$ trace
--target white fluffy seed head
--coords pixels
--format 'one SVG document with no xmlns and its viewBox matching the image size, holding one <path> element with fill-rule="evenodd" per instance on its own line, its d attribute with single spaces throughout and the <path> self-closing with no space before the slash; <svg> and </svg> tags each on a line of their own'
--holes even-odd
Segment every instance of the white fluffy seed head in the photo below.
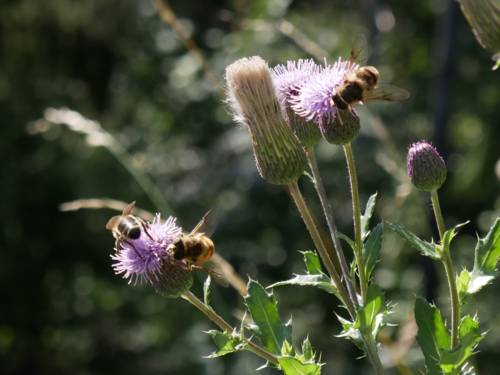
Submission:
<svg viewBox="0 0 500 375">
<path fill-rule="evenodd" d="M 254 153 L 258 170 L 262 177 L 270 183 L 284 185 L 296 181 L 304 171 L 306 164 L 305 154 L 299 141 L 285 121 L 272 79 L 270 70 L 267 63 L 260 57 L 255 56 L 238 60 L 226 68 L 226 77 L 228 101 L 232 109 L 235 121 L 247 126 L 252 137 Z"/>
</svg>

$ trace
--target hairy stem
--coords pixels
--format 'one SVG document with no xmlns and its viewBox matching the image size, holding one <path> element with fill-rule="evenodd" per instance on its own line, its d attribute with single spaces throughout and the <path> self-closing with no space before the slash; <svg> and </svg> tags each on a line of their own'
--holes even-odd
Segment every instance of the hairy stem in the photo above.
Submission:
<svg viewBox="0 0 500 375">
<path fill-rule="evenodd" d="M 455 271 L 448 245 L 443 247 L 443 252 L 441 260 L 444 267 L 449 289 L 451 302 L 451 337 L 452 335 L 451 350 L 455 349 L 458 344 L 458 329 L 460 317 L 460 304 L 456 282 L 455 277 Z M 431 193 L 431 199 L 434 213 L 441 241 L 442 241 L 445 230 L 445 226 L 438 195 L 437 190 L 433 190 Z"/>
<path fill-rule="evenodd" d="M 332 261 L 328 253 L 327 249 L 318 229 L 305 201 L 296 182 L 288 184 L 288 188 L 292 198 L 309 232 L 320 256 L 337 289 L 344 304 L 347 308 L 352 319 L 354 319 L 356 312 L 355 308 L 352 302 L 349 298 L 348 294 Z"/>
<path fill-rule="evenodd" d="M 371 362 L 376 374 L 379 375 L 383 375 L 384 373 L 384 368 L 380 360 L 376 344 L 370 334 L 364 335 L 365 351 L 370 362 Z"/>
<path fill-rule="evenodd" d="M 335 223 L 333 211 L 328 199 L 317 163 L 316 157 L 313 148 L 306 149 L 306 154 L 314 180 L 314 184 L 322 206 L 329 230 L 335 252 L 329 255 L 332 257 L 336 257 L 340 265 L 341 273 L 352 303 L 356 306 L 357 304 L 357 298 L 355 289 L 352 281 L 350 277 L 349 269 L 337 233 L 337 229 Z"/>
<path fill-rule="evenodd" d="M 229 333 L 233 332 L 234 328 L 219 315 L 209 306 L 206 305 L 191 292 L 189 291 L 183 294 L 181 297 L 193 305 L 205 315 L 222 330 Z M 245 339 L 247 345 L 246 349 L 250 351 L 273 364 L 278 364 L 278 358 L 265 349 L 251 341 L 247 339 Z"/>
<path fill-rule="evenodd" d="M 355 248 L 354 253 L 356 260 L 360 284 L 361 296 L 364 304 L 365 301 L 367 288 L 367 281 L 365 275 L 365 271 L 363 255 L 362 256 L 363 244 L 361 234 L 361 214 L 359 196 L 358 183 L 356 169 L 353 152 L 350 143 L 343 146 L 347 164 L 351 189 L 353 211 L 353 215 L 355 238 Z"/>
</svg>

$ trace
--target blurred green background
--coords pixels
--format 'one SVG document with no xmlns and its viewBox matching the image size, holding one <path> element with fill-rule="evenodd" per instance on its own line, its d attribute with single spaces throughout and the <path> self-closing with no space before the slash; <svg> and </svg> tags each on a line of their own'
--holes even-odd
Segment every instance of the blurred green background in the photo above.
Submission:
<svg viewBox="0 0 500 375">
<path fill-rule="evenodd" d="M 413 97 L 404 103 L 372 104 L 362 111 L 362 133 L 354 143 L 363 204 L 371 193 L 379 191 L 376 218 L 400 222 L 426 238 L 436 234 L 430 218 L 428 197 L 411 189 L 405 177 L 404 158 L 408 144 L 422 138 L 432 140 L 446 158 L 450 175 L 440 195 L 448 226 L 471 219 L 452 249 L 459 265 L 470 265 L 476 232 L 483 235 L 500 210 L 499 188 L 500 170 L 500 74 L 491 71 L 490 54 L 479 47 L 454 0 L 401 2 L 393 0 L 333 1 L 244 0 L 222 1 L 171 1 L 179 29 L 198 44 L 204 60 L 189 50 L 172 26 L 162 21 L 151 0 L 54 0 L 50 1 L 4 0 L 0 3 L 0 187 L 2 223 L 0 234 L 1 259 L 0 264 L 0 372 L 6 374 L 252 374 L 262 361 L 247 353 L 211 360 L 201 358 L 214 350 L 208 336 L 201 332 L 213 326 L 186 302 L 160 298 L 147 286 L 130 287 L 112 272 L 110 256 L 114 239 L 103 229 L 113 210 L 59 211 L 59 204 L 81 198 L 111 198 L 136 202 L 141 208 L 176 215 L 185 228 L 190 229 L 210 206 L 217 211 L 216 243 L 218 252 L 231 262 L 241 275 L 259 279 L 265 286 L 301 270 L 301 251 L 312 246 L 296 211 L 281 188 L 267 184 L 257 175 L 246 130 L 234 125 L 214 78 L 222 82 L 225 66 L 238 58 L 258 53 L 273 65 L 297 58 L 348 56 L 351 45 L 362 34 L 370 62 L 379 68 L 383 79 L 408 89 Z M 355 359 L 361 354 L 349 343 L 333 336 L 341 330 L 333 313 L 338 303 L 317 290 L 289 288 L 277 291 L 283 318 L 293 316 L 297 342 L 308 335 L 326 363 L 323 374 L 369 374 L 368 361 Z M 448 299 L 441 271 L 389 233 L 385 235 L 383 255 L 375 277 L 396 304 L 393 323 L 406 324 L 416 292 L 434 301 L 447 311 Z M 465 310 L 479 313 L 488 338 L 480 344 L 476 363 L 480 374 L 497 374 L 500 339 L 500 283 L 495 283 L 473 300 Z M 336 211 L 339 230 L 352 234 L 348 183 L 341 149 L 324 143 L 318 147 L 320 166 Z M 48 107 L 68 107 L 101 124 L 115 140 L 82 135 L 63 126 L 51 126 L 40 120 Z M 392 374 L 424 369 L 420 351 L 414 346 L 403 354 L 404 368 L 390 363 L 405 334 L 393 326 L 384 332 L 384 357 Z M 214 287 L 214 307 L 234 324 L 242 303 L 234 290 Z M 152 201 L 142 187 L 149 178 L 161 193 Z M 314 210 L 320 212 L 311 187 L 304 178 L 302 184 Z M 145 176 L 135 180 L 123 164 Z M 121 153 L 119 144 L 128 154 L 126 161 Z M 200 291 L 201 276 L 194 290 Z"/>
</svg>

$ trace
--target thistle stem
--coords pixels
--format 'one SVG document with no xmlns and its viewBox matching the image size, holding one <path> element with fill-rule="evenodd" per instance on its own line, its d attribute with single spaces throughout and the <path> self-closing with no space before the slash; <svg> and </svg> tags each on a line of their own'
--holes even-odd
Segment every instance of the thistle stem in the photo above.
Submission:
<svg viewBox="0 0 500 375">
<path fill-rule="evenodd" d="M 206 305 L 190 291 L 186 291 L 182 296 L 182 298 L 189 302 L 199 310 L 206 316 L 222 330 L 228 333 L 234 332 L 234 328 L 212 309 L 211 307 Z M 247 345 L 246 349 L 250 351 L 273 364 L 277 365 L 278 361 L 277 357 L 265 349 L 251 341 L 249 339 L 245 339 Z"/>
<path fill-rule="evenodd" d="M 346 143 L 343 147 L 346 159 L 348 170 L 351 190 L 353 209 L 353 215 L 355 238 L 355 246 L 354 253 L 356 260 L 360 284 L 361 295 L 363 303 L 365 302 L 367 287 L 367 281 L 365 275 L 365 271 L 363 255 L 362 253 L 363 245 L 361 234 L 361 214 L 359 196 L 358 183 L 356 169 L 353 152 L 350 143 Z"/>
<path fill-rule="evenodd" d="M 441 259 L 445 271 L 449 289 L 451 302 L 451 334 L 452 338 L 451 345 L 451 350 L 455 349 L 458 344 L 458 329 L 460 317 L 460 303 L 456 284 L 454 267 L 448 245 L 443 247 L 443 253 Z M 431 193 L 431 201 L 441 241 L 442 242 L 445 230 L 445 226 L 438 195 L 437 190 L 433 190 Z"/>
<path fill-rule="evenodd" d="M 288 187 L 290 194 L 307 228 L 312 238 L 318 252 L 340 295 L 342 301 L 346 307 L 352 319 L 354 319 L 356 315 L 356 310 L 352 302 L 349 297 L 345 288 L 341 281 L 340 277 L 328 253 L 327 249 L 318 229 L 298 186 L 297 182 L 289 183 Z"/>
<path fill-rule="evenodd" d="M 337 234 L 337 229 L 335 223 L 333 211 L 327 196 L 318 166 L 315 154 L 312 148 L 306 149 L 306 154 L 314 180 L 314 185 L 321 203 L 326 221 L 328 226 L 333 245 L 334 251 L 330 251 L 330 258 L 337 258 L 340 265 L 341 273 L 352 303 L 356 306 L 357 304 L 357 298 L 355 289 L 350 276 L 349 270 L 343 250 Z"/>
</svg>

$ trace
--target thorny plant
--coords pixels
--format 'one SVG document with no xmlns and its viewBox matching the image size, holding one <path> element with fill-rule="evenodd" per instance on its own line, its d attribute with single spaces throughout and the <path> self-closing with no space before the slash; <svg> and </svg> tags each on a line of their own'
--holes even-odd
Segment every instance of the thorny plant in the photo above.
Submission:
<svg viewBox="0 0 500 375">
<path fill-rule="evenodd" d="M 162 296 L 185 299 L 208 317 L 220 329 L 208 331 L 217 348 L 211 358 L 245 350 L 258 355 L 270 366 L 288 375 L 305 374 L 320 374 L 323 364 L 307 336 L 299 349 L 292 345 L 292 323 L 281 321 L 273 289 L 285 286 L 318 288 L 337 298 L 346 311 L 335 312 L 344 329 L 337 336 L 350 340 L 365 354 L 377 375 L 385 373 L 380 354 L 379 332 L 386 324 L 391 305 L 385 300 L 383 291 L 374 281 L 372 277 L 381 252 L 384 223 L 370 227 L 370 220 L 374 211 L 377 193 L 369 198 L 362 214 L 352 144 L 359 131 L 360 123 L 354 108 L 340 109 L 330 99 L 345 89 L 346 78 L 361 67 L 350 61 L 339 60 L 332 65 L 321 66 L 310 60 L 301 60 L 271 69 L 259 56 L 239 60 L 226 68 L 227 101 L 233 112 L 235 120 L 247 127 L 252 143 L 258 172 L 266 181 L 283 187 L 297 208 L 312 239 L 316 251 L 303 251 L 305 271 L 287 280 L 276 282 L 266 288 L 253 279 L 245 286 L 226 261 L 218 255 L 213 259 L 219 266 L 220 272 L 243 296 L 247 310 L 240 324 L 233 326 L 218 314 L 210 303 L 211 276 L 205 280 L 203 300 L 190 291 L 193 284 L 192 270 L 205 267 L 204 261 L 212 255 L 197 241 L 190 245 L 185 240 L 185 233 L 172 216 L 163 221 L 160 216 L 137 210 L 137 217 L 132 212 L 133 206 L 114 201 L 106 202 L 82 201 L 63 207 L 67 210 L 81 207 L 104 206 L 122 210 L 110 226 L 117 241 L 112 258 L 114 271 L 132 284 L 148 282 Z M 486 236 L 477 240 L 473 270 L 464 269 L 457 276 L 450 251 L 451 243 L 461 225 L 446 230 L 437 192 L 446 179 L 446 165 L 436 149 L 425 140 L 410 146 L 407 157 L 407 172 L 413 184 L 419 189 L 430 193 L 440 239 L 437 243 L 425 241 L 398 224 L 387 222 L 385 226 L 399 235 L 423 254 L 442 263 L 448 283 L 451 303 L 451 321 L 448 329 L 438 308 L 419 297 L 415 304 L 415 318 L 418 328 L 417 340 L 423 352 L 428 374 L 471 374 L 475 372 L 470 360 L 485 333 L 480 333 L 478 316 L 462 315 L 461 306 L 494 278 L 500 251 L 500 218 L 496 220 Z M 337 231 L 333 209 L 327 196 L 313 149 L 322 138 L 344 149 L 351 190 L 354 231 L 354 239 Z M 93 139 L 93 144 L 115 144 L 114 138 L 96 123 L 85 119 L 74 111 L 52 109 L 47 111 L 44 122 L 33 123 L 31 130 L 38 131 L 48 124 L 65 124 Z M 324 218 L 330 237 L 324 236 L 321 221 L 314 216 L 301 192 L 298 181 L 304 175 L 313 183 L 323 210 Z M 353 261 L 349 264 L 340 240 L 344 241 L 353 254 Z M 126 153 L 119 147 L 110 147 L 119 160 L 126 158 Z"/>
<path fill-rule="evenodd" d="M 211 259 L 217 264 L 222 275 L 243 296 L 247 312 L 236 327 L 219 315 L 210 303 L 211 276 L 206 277 L 202 300 L 190 291 L 193 283 L 192 270 L 205 267 L 204 261 L 213 255 L 197 241 L 189 245 L 183 230 L 172 216 L 162 221 L 160 214 L 154 215 L 116 201 L 78 201 L 63 207 L 66 211 L 83 207 L 124 209 L 111 228 L 116 239 L 115 250 L 111 257 L 113 270 L 132 284 L 144 282 L 149 284 L 161 295 L 171 298 L 182 298 L 206 315 L 219 328 L 208 332 L 218 349 L 208 357 L 213 358 L 241 351 L 250 351 L 265 360 L 264 366 L 270 366 L 288 375 L 319 375 L 323 365 L 307 336 L 298 348 L 292 344 L 292 322 L 282 322 L 273 289 L 284 286 L 317 288 L 335 297 L 344 309 L 336 312 L 343 329 L 337 336 L 350 340 L 364 353 L 378 375 L 384 373 L 379 333 L 386 324 L 392 305 L 385 300 L 383 291 L 372 278 L 381 252 L 384 228 L 388 227 L 424 255 L 441 263 L 448 283 L 451 318 L 448 327 L 439 308 L 420 297 L 416 298 L 414 314 L 418 328 L 417 341 L 424 355 L 427 374 L 434 375 L 476 374 L 471 359 L 485 333 L 480 331 L 478 317 L 462 313 L 462 308 L 469 298 L 493 280 L 500 255 L 500 218 L 496 219 L 485 237 L 477 239 L 473 270 L 464 269 L 457 275 L 451 253 L 451 243 L 463 223 L 447 230 L 437 192 L 446 180 L 446 165 L 436 149 L 429 142 L 421 141 L 410 146 L 407 157 L 407 173 L 416 188 L 429 193 L 439 234 L 438 242 L 423 240 L 401 225 L 389 222 L 369 225 L 377 199 L 377 193 L 370 196 L 362 213 L 354 154 L 351 145 L 361 128 L 358 114 L 350 105 L 367 98 L 372 87 L 359 87 L 359 95 L 346 94 L 346 80 L 361 69 L 354 61 L 338 59 L 334 64 L 317 65 L 313 60 L 301 60 L 270 68 L 260 56 L 240 59 L 226 68 L 227 101 L 233 112 L 235 121 L 248 129 L 259 174 L 268 182 L 282 187 L 296 206 L 312 239 L 315 250 L 302 252 L 305 265 L 304 272 L 284 281 L 278 281 L 265 288 L 257 280 L 250 280 L 246 285 L 227 262 L 217 253 Z M 334 145 L 340 145 L 344 151 L 350 185 L 353 215 L 354 239 L 337 231 L 334 210 L 327 195 L 313 149 L 322 138 Z M 131 166 L 126 152 L 115 139 L 98 124 L 72 111 L 49 109 L 44 120 L 33 124 L 29 129 L 34 133 L 43 131 L 48 124 L 65 124 L 75 131 L 85 134 L 90 144 L 106 146 L 139 182 L 160 210 L 167 211 L 165 201 L 149 179 Z M 329 236 L 323 235 L 322 221 L 314 216 L 297 183 L 304 174 L 313 183 L 320 202 Z M 353 257 L 347 256 L 340 240 L 344 241 Z M 173 22 L 167 7 L 161 15 Z M 191 235 L 204 236 L 201 230 Z"/>
</svg>

